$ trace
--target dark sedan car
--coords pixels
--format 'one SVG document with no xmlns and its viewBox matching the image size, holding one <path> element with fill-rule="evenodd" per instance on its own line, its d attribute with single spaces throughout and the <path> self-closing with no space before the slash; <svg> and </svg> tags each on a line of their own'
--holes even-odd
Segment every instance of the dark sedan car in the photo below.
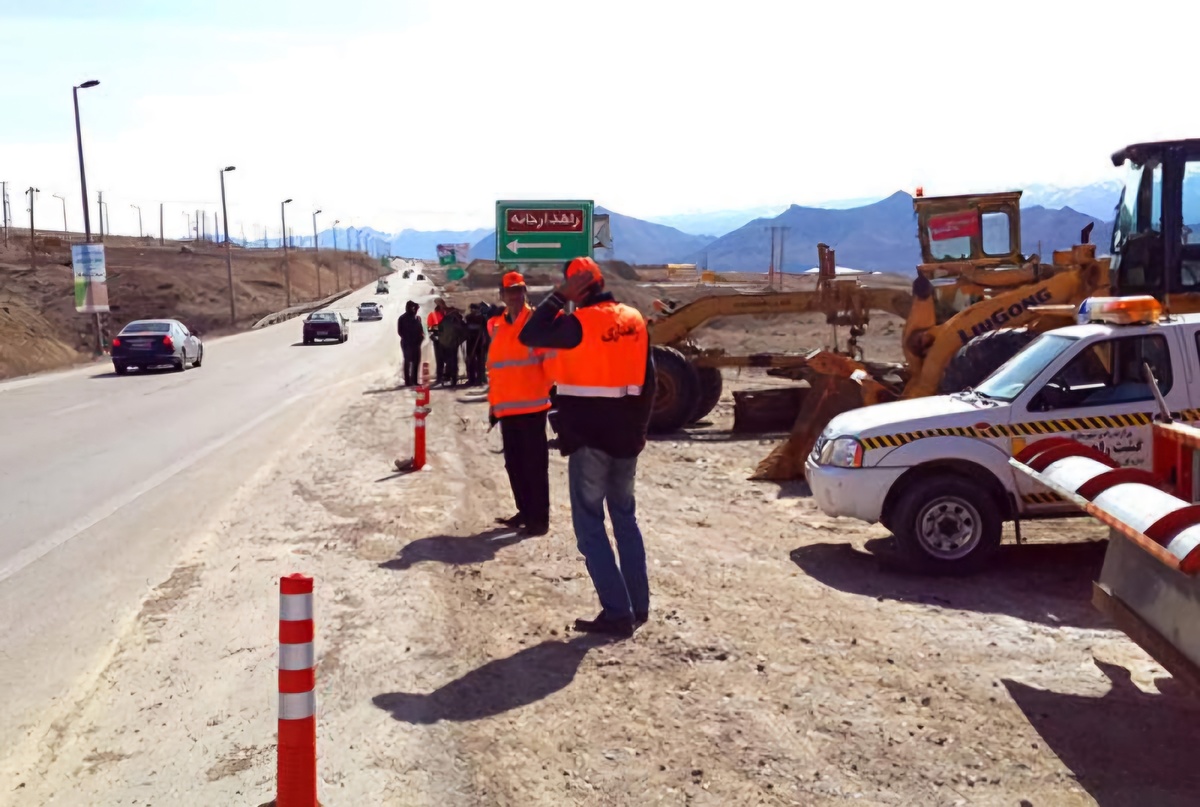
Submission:
<svg viewBox="0 0 1200 807">
<path fill-rule="evenodd" d="M 169 366 L 180 372 L 184 371 L 189 363 L 200 368 L 205 354 L 202 341 L 179 321 L 168 319 L 134 321 L 126 325 L 112 341 L 111 354 L 115 372 L 120 375 L 132 368 L 144 370 L 152 367 Z"/>
<path fill-rule="evenodd" d="M 303 344 L 311 344 L 319 340 L 336 340 L 341 344 L 349 339 L 349 320 L 339 312 L 331 311 L 318 311 L 310 314 L 305 320 L 303 326 Z"/>
</svg>

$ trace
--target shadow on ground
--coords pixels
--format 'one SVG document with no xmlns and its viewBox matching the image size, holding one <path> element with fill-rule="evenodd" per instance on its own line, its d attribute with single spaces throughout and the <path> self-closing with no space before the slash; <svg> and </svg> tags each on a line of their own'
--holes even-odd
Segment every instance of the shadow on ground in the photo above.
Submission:
<svg viewBox="0 0 1200 807">
<path fill-rule="evenodd" d="M 1010 695 L 1052 752 L 1056 755 L 1101 807 L 1179 807 L 1200 804 L 1200 768 L 1194 764 L 1192 744 L 1200 714 L 1200 702 L 1172 677 L 1155 681 L 1162 694 L 1147 694 L 1133 684 L 1125 668 L 1098 661 L 1094 662 L 1113 684 L 1110 691 L 1099 697 L 1051 692 L 1010 680 L 1003 681 Z"/>
<path fill-rule="evenodd" d="M 572 681 L 583 659 L 589 650 L 612 641 L 594 637 L 582 636 L 566 641 L 548 641 L 523 649 L 510 657 L 493 660 L 428 694 L 397 692 L 378 695 L 371 699 L 375 706 L 388 712 L 398 721 L 416 724 L 431 724 L 442 720 L 456 722 L 469 721 L 494 716 L 532 704 L 566 688 Z"/>
<path fill-rule="evenodd" d="M 418 539 L 404 546 L 397 557 L 380 564 L 381 569 L 406 570 L 421 562 L 435 562 L 450 565 L 466 565 L 486 562 L 494 559 L 500 549 L 517 543 L 530 537 L 511 528 L 498 528 L 468 536 L 439 535 Z"/>
<path fill-rule="evenodd" d="M 945 608 L 1010 615 L 1032 622 L 1054 626 L 1068 625 L 1087 628 L 1111 627 L 1106 618 L 1091 606 L 1092 581 L 1099 576 L 1107 541 L 1055 544 L 1001 545 L 986 571 L 967 577 L 924 576 L 906 571 L 894 560 L 890 538 L 868 540 L 865 553 L 846 543 L 826 543 L 806 545 L 791 551 L 790 558 L 810 577 L 839 591 L 886 600 L 919 603 Z"/>
<path fill-rule="evenodd" d="M 711 443 L 760 442 L 765 446 L 773 446 L 786 437 L 788 433 L 784 432 L 751 433 L 735 432 L 728 430 L 704 429 L 690 430 L 648 435 L 647 440 L 654 442 L 688 442 Z M 702 421 L 694 425 L 702 426 L 705 422 Z"/>
</svg>

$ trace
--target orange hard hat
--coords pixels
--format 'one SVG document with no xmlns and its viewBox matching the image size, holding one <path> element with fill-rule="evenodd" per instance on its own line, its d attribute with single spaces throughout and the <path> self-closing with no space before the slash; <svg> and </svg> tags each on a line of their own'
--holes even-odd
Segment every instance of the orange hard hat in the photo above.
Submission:
<svg viewBox="0 0 1200 807">
<path fill-rule="evenodd" d="M 603 284 L 604 280 L 603 275 L 599 266 L 593 258 L 584 256 L 576 258 L 570 261 L 565 268 L 564 274 L 567 279 L 581 273 L 586 273 L 591 276 L 594 283 Z"/>
<path fill-rule="evenodd" d="M 516 271 L 511 271 L 503 275 L 502 280 L 502 288 L 505 289 L 526 286 L 525 280 L 522 274 Z"/>
</svg>

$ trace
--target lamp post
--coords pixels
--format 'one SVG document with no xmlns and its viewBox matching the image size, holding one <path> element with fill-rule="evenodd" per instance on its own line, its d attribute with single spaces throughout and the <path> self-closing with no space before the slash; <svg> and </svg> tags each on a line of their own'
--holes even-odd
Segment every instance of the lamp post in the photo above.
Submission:
<svg viewBox="0 0 1200 807">
<path fill-rule="evenodd" d="M 290 197 L 281 203 L 281 240 L 283 244 L 285 264 L 285 283 L 287 299 L 286 307 L 291 308 L 290 269 L 288 251 L 286 217 L 285 206 L 293 201 Z"/>
<path fill-rule="evenodd" d="M 66 201 L 64 196 L 57 194 L 52 194 L 53 197 L 58 199 L 61 201 L 63 209 L 63 228 L 64 236 L 68 231 L 67 218 Z"/>
<path fill-rule="evenodd" d="M 314 253 L 319 253 L 317 222 L 317 215 L 323 211 L 319 209 L 312 214 L 313 222 L 314 244 Z M 317 283 L 318 299 L 322 299 L 320 271 L 320 264 L 319 259 L 314 258 Z"/>
<path fill-rule="evenodd" d="M 336 290 L 340 292 L 340 273 L 339 264 L 336 253 L 338 252 L 337 237 L 337 226 L 340 222 L 340 220 L 335 220 L 332 226 L 333 246 L 335 255 L 334 266 Z"/>
<path fill-rule="evenodd" d="M 222 208 L 227 271 L 227 277 L 229 290 L 230 322 L 232 326 L 236 321 L 235 297 L 232 272 L 231 247 L 230 243 L 224 177 L 225 173 L 236 170 L 232 165 L 219 170 Z"/>
<path fill-rule="evenodd" d="M 142 212 L 140 206 L 132 204 L 130 204 L 131 209 L 135 209 L 138 211 L 139 231 L 139 239 L 142 239 L 144 237 L 142 216 Z"/>
<path fill-rule="evenodd" d="M 40 193 L 41 190 L 31 185 L 25 192 L 29 199 L 30 227 L 30 256 L 31 268 L 36 268 L 36 263 L 35 225 L 34 216 L 34 205 L 36 194 Z"/>
</svg>

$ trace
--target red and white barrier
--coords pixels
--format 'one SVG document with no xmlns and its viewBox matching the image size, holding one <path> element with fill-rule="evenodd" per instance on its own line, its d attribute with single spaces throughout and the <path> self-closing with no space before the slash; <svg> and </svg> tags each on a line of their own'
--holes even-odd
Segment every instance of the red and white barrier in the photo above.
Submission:
<svg viewBox="0 0 1200 807">
<path fill-rule="evenodd" d="M 291 574 L 280 579 L 279 666 L 278 679 L 279 701 L 278 711 L 277 807 L 317 807 L 315 661 L 313 609 L 313 578 L 300 574 Z"/>
<path fill-rule="evenodd" d="M 417 388 L 414 415 L 414 455 L 412 465 L 412 470 L 422 470 L 426 461 L 426 418 L 430 411 L 429 364 L 423 361 L 421 373 L 421 383 Z"/>
</svg>

